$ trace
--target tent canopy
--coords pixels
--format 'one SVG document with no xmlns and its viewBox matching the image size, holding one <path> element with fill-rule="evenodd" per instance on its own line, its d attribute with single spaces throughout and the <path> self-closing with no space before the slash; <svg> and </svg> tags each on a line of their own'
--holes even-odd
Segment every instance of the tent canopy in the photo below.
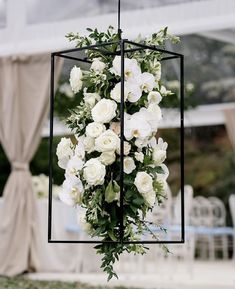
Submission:
<svg viewBox="0 0 235 289">
<path fill-rule="evenodd" d="M 29 0 L 18 1 L 12 0 L 0 0 L 0 55 L 9 55 L 19 53 L 30 53 L 47 52 L 70 47 L 64 35 L 71 31 L 85 33 L 86 26 L 95 27 L 102 29 L 107 29 L 107 23 L 116 27 L 117 21 L 116 8 L 117 4 L 117 0 L 110 1 L 98 0 L 82 0 L 78 1 L 74 0 L 53 0 L 49 1 Z M 235 13 L 235 0 L 229 0 L 152 0 L 139 1 L 131 0 L 122 0 L 122 26 L 125 37 L 133 38 L 140 34 L 149 34 L 165 26 L 169 26 L 171 32 L 180 35 L 186 34 L 199 33 L 208 37 L 219 39 L 229 42 L 234 43 Z M 132 10 L 130 18 L 130 9 Z"/>
</svg>

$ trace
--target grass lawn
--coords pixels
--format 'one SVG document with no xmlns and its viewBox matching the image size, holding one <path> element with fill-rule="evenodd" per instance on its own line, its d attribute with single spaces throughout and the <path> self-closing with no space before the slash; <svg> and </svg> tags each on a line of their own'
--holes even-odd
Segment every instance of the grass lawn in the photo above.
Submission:
<svg viewBox="0 0 235 289">
<path fill-rule="evenodd" d="M 92 286 L 75 282 L 69 282 L 49 281 L 39 281 L 31 280 L 21 277 L 8 278 L 6 277 L 0 277 L 0 289 L 104 289 L 109 287 L 97 286 Z M 122 287 L 116 287 L 112 289 L 127 289 L 123 287 Z"/>
</svg>

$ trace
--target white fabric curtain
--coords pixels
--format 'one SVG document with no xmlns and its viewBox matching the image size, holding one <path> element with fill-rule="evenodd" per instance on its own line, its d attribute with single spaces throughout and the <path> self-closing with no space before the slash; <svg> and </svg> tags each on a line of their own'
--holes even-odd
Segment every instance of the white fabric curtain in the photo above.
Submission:
<svg viewBox="0 0 235 289">
<path fill-rule="evenodd" d="M 4 199 L 4 204 L 1 211 L 2 216 L 0 224 L 0 274 L 9 275 L 15 275 L 40 266 L 40 251 L 37 240 L 38 215 L 35 197 L 32 188 L 31 175 L 29 169 L 29 164 L 36 150 L 40 140 L 41 130 L 48 112 L 49 104 L 50 57 L 49 54 L 27 56 L 25 55 L 7 57 L 0 59 L 0 141 L 5 152 L 12 166 L 12 171 L 7 182 L 3 193 Z M 58 72 L 61 65 L 57 65 Z"/>
<path fill-rule="evenodd" d="M 226 127 L 228 135 L 229 138 L 232 145 L 235 151 L 235 108 L 230 108 L 232 109 L 228 109 L 224 110 L 224 114 L 225 118 Z"/>
</svg>

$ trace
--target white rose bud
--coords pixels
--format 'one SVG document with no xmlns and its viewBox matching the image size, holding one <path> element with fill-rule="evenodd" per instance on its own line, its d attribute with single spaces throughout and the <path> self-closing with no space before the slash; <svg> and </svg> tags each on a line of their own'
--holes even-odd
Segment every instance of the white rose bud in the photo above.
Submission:
<svg viewBox="0 0 235 289">
<path fill-rule="evenodd" d="M 151 91 L 148 95 L 147 100 L 148 98 L 148 103 L 152 103 L 159 104 L 162 99 L 162 97 L 160 93 L 156 91 Z"/>
<path fill-rule="evenodd" d="M 135 171 L 136 166 L 134 161 L 133 158 L 129 157 L 125 157 L 124 160 L 124 172 L 127 174 L 129 174 L 133 172 L 134 169 Z"/>
<path fill-rule="evenodd" d="M 144 154 L 141 152 L 135 152 L 135 159 L 140 162 L 143 163 L 144 158 Z"/>
<path fill-rule="evenodd" d="M 95 148 L 95 139 L 87 136 L 87 137 L 84 138 L 84 147 L 86 152 L 89 153 L 93 152 Z"/>
<path fill-rule="evenodd" d="M 124 155 L 128 155 L 129 154 L 131 149 L 131 145 L 126 141 L 124 141 Z M 120 154 L 120 144 L 119 144 L 116 150 L 117 154 L 121 155 Z"/>
<path fill-rule="evenodd" d="M 97 138 L 100 134 L 106 130 L 105 126 L 104 125 L 99 123 L 93 122 L 94 123 L 89 123 L 86 128 L 86 134 L 88 137 Z"/>
<path fill-rule="evenodd" d="M 71 88 L 74 93 L 78 93 L 82 88 L 83 83 L 82 80 L 82 71 L 79 67 L 75 66 L 74 66 L 71 71 L 70 74 L 70 81 L 69 79 L 71 87 Z"/>
<path fill-rule="evenodd" d="M 84 167 L 83 176 L 87 183 L 92 186 L 101 185 L 104 183 L 104 179 L 106 172 L 105 166 L 96 158 L 92 158 L 85 163 Z"/>
<path fill-rule="evenodd" d="M 60 142 L 57 147 L 56 154 L 58 158 L 58 164 L 60 168 L 66 169 L 67 165 L 67 164 L 69 160 L 73 155 L 73 148 L 72 150 L 73 145 L 70 139 L 71 138 L 62 138 Z"/>
<path fill-rule="evenodd" d="M 166 150 L 163 150 L 161 149 L 156 148 L 153 150 L 153 154 L 152 155 L 155 165 L 159 165 L 165 161 L 166 157 Z"/>
<path fill-rule="evenodd" d="M 87 93 L 85 89 L 84 92 L 84 100 L 85 104 L 86 104 L 92 108 L 93 108 L 97 101 L 100 101 L 101 98 L 99 94 L 97 93 Z"/>
<path fill-rule="evenodd" d="M 95 149 L 100 152 L 113 151 L 115 151 L 117 148 L 119 144 L 119 137 L 110 129 L 102 133 L 99 137 L 95 139 Z"/>
<path fill-rule="evenodd" d="M 166 87 L 162 85 L 160 91 L 160 93 L 164 96 L 166 96 L 172 94 L 172 92 L 171 91 L 166 89 Z"/>
<path fill-rule="evenodd" d="M 109 123 L 116 115 L 116 113 L 117 105 L 115 101 L 107 99 L 101 99 L 92 109 L 91 111 L 92 117 L 95 122 L 104 123 Z"/>
<path fill-rule="evenodd" d="M 113 162 L 114 164 L 114 162 L 116 158 L 115 152 L 113 151 L 108 151 L 104 152 L 100 155 L 99 160 L 105 165 L 111 165 Z"/>
<path fill-rule="evenodd" d="M 91 66 L 91 70 L 94 70 L 95 72 L 102 73 L 106 66 L 107 65 L 98 58 L 94 58 Z"/>
<path fill-rule="evenodd" d="M 110 126 L 110 128 L 115 134 L 120 135 L 120 122 L 112 122 Z"/>
</svg>

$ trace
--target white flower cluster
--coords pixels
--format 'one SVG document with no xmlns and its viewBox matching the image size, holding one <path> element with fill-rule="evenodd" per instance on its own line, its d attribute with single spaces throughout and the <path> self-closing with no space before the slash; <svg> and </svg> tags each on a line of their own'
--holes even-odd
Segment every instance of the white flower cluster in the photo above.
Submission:
<svg viewBox="0 0 235 289">
<path fill-rule="evenodd" d="M 83 195 L 87 189 L 109 183 L 110 179 L 106 179 L 106 174 L 110 170 L 109 166 L 120 159 L 120 115 L 119 104 L 121 101 L 121 81 L 117 82 L 110 91 L 109 97 L 103 97 L 96 92 L 87 92 L 87 88 L 83 86 L 83 76 L 85 75 L 80 68 L 74 66 L 71 71 L 70 76 L 70 83 L 72 90 L 75 94 L 83 89 L 84 102 L 90 110 L 90 118 L 83 134 L 77 136 L 77 143 L 73 144 L 69 138 L 62 138 L 57 148 L 58 165 L 65 170 L 65 180 L 63 184 L 63 191 L 60 195 L 60 199 L 68 205 L 73 205 L 81 204 Z M 164 185 L 169 172 L 167 168 L 163 163 L 166 158 L 167 143 L 160 138 L 156 140 L 155 136 L 162 118 L 162 114 L 159 105 L 162 99 L 168 92 L 162 85 L 160 88 L 158 82 L 161 75 L 161 66 L 159 62 L 152 63 L 151 71 L 156 73 L 142 72 L 139 64 L 136 59 L 124 58 L 124 74 L 125 78 L 124 87 L 124 101 L 135 104 L 138 110 L 131 114 L 131 111 L 125 112 L 124 121 L 124 174 L 132 176 L 134 184 L 139 192 L 143 197 L 149 207 L 154 205 L 156 198 L 156 191 L 154 185 L 156 180 L 160 182 Z M 92 63 L 90 69 L 91 73 L 100 74 L 104 74 L 106 70 L 120 80 L 121 72 L 121 56 L 116 56 L 112 63 L 112 67 L 109 67 L 99 59 L 95 58 Z M 154 166 L 162 167 L 163 174 L 149 174 L 145 169 L 137 170 L 140 166 L 144 168 L 146 151 L 151 161 L 149 167 Z M 144 104 L 138 105 L 144 94 L 145 98 Z"/>
</svg>

